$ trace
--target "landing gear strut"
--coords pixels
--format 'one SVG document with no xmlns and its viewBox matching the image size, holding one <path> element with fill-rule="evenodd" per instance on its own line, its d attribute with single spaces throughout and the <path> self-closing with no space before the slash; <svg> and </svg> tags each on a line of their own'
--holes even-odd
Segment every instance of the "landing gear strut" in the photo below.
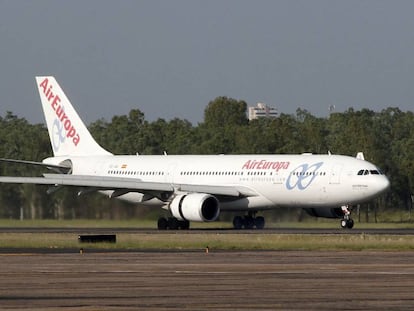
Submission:
<svg viewBox="0 0 414 311">
<path fill-rule="evenodd" d="M 341 227 L 344 229 L 352 229 L 354 225 L 354 221 L 353 220 L 350 216 L 351 216 L 351 212 L 348 206 L 343 206 L 341 207 L 344 214 L 343 218 L 341 221 Z"/>
<path fill-rule="evenodd" d="M 264 217 L 260 216 L 256 217 L 256 212 L 249 212 L 248 214 L 243 217 L 239 216 L 235 216 L 233 219 L 233 225 L 234 229 L 255 229 L 253 228 L 259 229 L 263 229 L 265 224 L 265 220 Z"/>
</svg>

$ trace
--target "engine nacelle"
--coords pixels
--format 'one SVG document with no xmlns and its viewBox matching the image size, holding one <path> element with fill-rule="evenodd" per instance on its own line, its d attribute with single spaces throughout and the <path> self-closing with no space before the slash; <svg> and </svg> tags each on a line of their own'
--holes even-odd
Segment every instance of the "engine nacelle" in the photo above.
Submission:
<svg viewBox="0 0 414 311">
<path fill-rule="evenodd" d="M 343 218 L 344 214 L 343 210 L 339 207 L 337 208 L 305 208 L 305 210 L 310 216 L 326 218 Z"/>
<path fill-rule="evenodd" d="M 189 194 L 182 194 L 178 195 L 174 198 L 170 204 L 170 210 L 173 216 L 181 220 L 195 221 L 204 222 L 208 222 L 215 221 L 218 217 L 220 212 L 219 203 L 216 197 L 209 194 L 199 193 L 193 193 Z"/>
</svg>

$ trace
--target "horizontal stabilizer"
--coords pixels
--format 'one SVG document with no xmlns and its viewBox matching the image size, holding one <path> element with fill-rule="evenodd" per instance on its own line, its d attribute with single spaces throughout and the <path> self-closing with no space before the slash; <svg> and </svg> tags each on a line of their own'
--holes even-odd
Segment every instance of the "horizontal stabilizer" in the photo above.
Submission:
<svg viewBox="0 0 414 311">
<path fill-rule="evenodd" d="M 60 171 L 61 172 L 66 173 L 70 171 L 71 169 L 71 167 L 64 166 L 60 165 L 47 164 L 42 162 L 29 161 L 25 160 L 18 160 L 14 159 L 0 158 L 0 162 L 14 163 L 18 164 L 22 164 L 36 166 L 44 167 L 50 169 L 56 169 Z"/>
</svg>

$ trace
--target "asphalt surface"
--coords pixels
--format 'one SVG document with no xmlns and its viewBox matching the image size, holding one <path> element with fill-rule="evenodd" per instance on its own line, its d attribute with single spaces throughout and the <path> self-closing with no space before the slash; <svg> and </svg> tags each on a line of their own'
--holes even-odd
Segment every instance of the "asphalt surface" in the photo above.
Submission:
<svg viewBox="0 0 414 311">
<path fill-rule="evenodd" d="M 231 251 L 210 252 L 198 251 L 115 252 L 73 253 L 33 253 L 29 251 L 25 254 L 7 253 L 0 254 L 0 310 L 7 310 L 352 310 L 412 310 L 414 306 L 414 252 L 370 252 L 282 251 L 241 252 Z"/>
<path fill-rule="evenodd" d="M 414 229 L 349 229 L 344 229 L 340 228 L 334 229 L 282 228 L 274 228 L 258 230 L 257 229 L 249 230 L 221 229 L 200 229 L 180 230 L 176 231 L 172 230 L 167 230 L 132 228 L 68 228 L 32 227 L 0 227 L 0 233 L 54 233 L 99 234 L 134 233 L 138 234 L 142 233 L 161 234 L 170 234 L 176 232 L 192 234 L 190 233 L 199 233 L 214 234 L 218 233 L 223 234 L 227 233 L 234 234 L 258 234 L 256 233 L 265 234 L 342 234 L 363 234 L 361 233 L 380 235 L 414 235 Z"/>
<path fill-rule="evenodd" d="M 7 249 L 0 246 L 0 310 L 201 310 L 407 310 L 414 310 L 414 252 L 345 251 L 235 251 L 195 250 L 191 251 L 163 250 L 114 250 L 86 249 L 81 255 L 78 249 Z M 414 229 L 293 229 L 279 228 L 262 230 L 202 229 L 191 229 L 179 233 L 216 234 L 236 233 L 263 234 L 347 234 L 414 235 Z M 80 234 L 133 233 L 170 234 L 175 231 L 161 231 L 154 229 L 114 228 L 0 228 L 0 233 L 71 233 Z"/>
</svg>

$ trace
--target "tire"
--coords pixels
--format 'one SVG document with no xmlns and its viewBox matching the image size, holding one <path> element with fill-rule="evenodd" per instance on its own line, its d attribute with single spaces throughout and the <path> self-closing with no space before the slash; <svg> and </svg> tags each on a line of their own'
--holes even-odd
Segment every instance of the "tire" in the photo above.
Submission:
<svg viewBox="0 0 414 311">
<path fill-rule="evenodd" d="M 264 217 L 260 216 L 254 219 L 256 229 L 260 229 L 259 230 L 263 229 L 265 225 L 265 221 Z"/>
<path fill-rule="evenodd" d="M 347 222 L 347 227 L 348 229 L 352 229 L 354 225 L 354 223 L 353 219 L 349 219 Z"/>
<path fill-rule="evenodd" d="M 243 218 L 240 216 L 235 216 L 233 220 L 233 225 L 234 229 L 238 230 L 242 229 L 243 225 L 244 221 L 243 223 Z"/>
<path fill-rule="evenodd" d="M 158 230 L 166 230 L 168 227 L 168 222 L 166 218 L 162 217 L 158 219 L 158 223 L 157 224 Z"/>
<path fill-rule="evenodd" d="M 253 217 L 249 216 L 245 216 L 244 221 L 244 228 L 247 229 L 253 229 L 255 225 L 255 222 Z"/>
<path fill-rule="evenodd" d="M 177 218 L 173 217 L 172 217 L 168 219 L 168 228 L 171 230 L 178 230 L 179 226 L 179 220 Z"/>
</svg>

